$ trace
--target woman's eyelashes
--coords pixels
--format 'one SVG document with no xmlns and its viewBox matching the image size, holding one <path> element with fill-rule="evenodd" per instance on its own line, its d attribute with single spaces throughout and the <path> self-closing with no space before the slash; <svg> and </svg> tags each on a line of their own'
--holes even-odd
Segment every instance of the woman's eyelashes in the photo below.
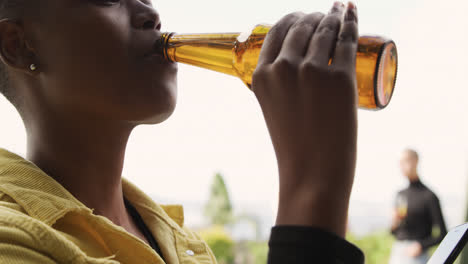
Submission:
<svg viewBox="0 0 468 264">
<path fill-rule="evenodd" d="M 98 4 L 105 5 L 110 5 L 118 3 L 124 0 L 90 0 Z M 152 4 L 151 0 L 137 0 L 148 6 L 152 6 Z"/>
<path fill-rule="evenodd" d="M 122 0 L 91 0 L 97 4 L 102 5 L 111 5 L 119 3 Z"/>
<path fill-rule="evenodd" d="M 140 1 L 146 5 L 151 6 L 152 6 L 152 2 L 149 0 L 142 0 Z"/>
</svg>

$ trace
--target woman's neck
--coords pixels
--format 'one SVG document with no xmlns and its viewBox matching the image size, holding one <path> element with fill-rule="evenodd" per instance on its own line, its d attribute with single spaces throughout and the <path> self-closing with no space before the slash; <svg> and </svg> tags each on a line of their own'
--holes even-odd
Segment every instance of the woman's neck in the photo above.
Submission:
<svg viewBox="0 0 468 264">
<path fill-rule="evenodd" d="M 80 201 L 88 207 L 93 209 L 96 214 L 105 216 L 119 226 L 128 221 L 123 199 L 121 180 L 121 175 L 123 167 L 126 145 L 133 127 L 129 125 L 113 124 L 113 123 L 87 119 L 70 120 L 42 120 L 35 125 L 27 127 L 28 141 L 27 158 L 52 177 L 63 186 Z"/>
</svg>

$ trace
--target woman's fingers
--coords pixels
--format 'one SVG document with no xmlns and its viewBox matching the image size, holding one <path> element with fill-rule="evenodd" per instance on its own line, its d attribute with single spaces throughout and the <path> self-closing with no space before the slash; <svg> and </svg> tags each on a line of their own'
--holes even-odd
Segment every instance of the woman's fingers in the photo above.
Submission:
<svg viewBox="0 0 468 264">
<path fill-rule="evenodd" d="M 308 49 L 309 44 L 311 37 L 324 17 L 324 14 L 318 13 L 313 13 L 304 16 L 297 20 L 295 24 L 291 26 L 284 41 L 283 45 L 277 59 L 302 59 L 305 55 Z"/>
<path fill-rule="evenodd" d="M 333 63 L 334 67 L 338 67 L 344 69 L 354 68 L 356 64 L 356 58 L 358 43 L 359 36 L 358 31 L 358 19 L 356 6 L 352 3 L 349 3 L 340 32 L 338 38 L 334 54 Z"/>
<path fill-rule="evenodd" d="M 329 14 L 322 20 L 311 40 L 309 45 L 309 49 L 306 56 L 306 60 L 310 62 L 315 65 L 327 65 L 332 57 L 335 47 L 337 38 L 340 31 L 343 15 L 345 8 L 344 4 L 340 2 L 335 2 L 335 3 Z"/>
<path fill-rule="evenodd" d="M 295 24 L 297 20 L 298 20 L 304 16 L 304 13 L 292 13 L 282 18 L 278 23 L 274 25 L 268 33 L 264 41 L 260 54 L 258 62 L 258 66 L 265 64 L 269 64 L 275 61 L 282 48 L 284 40 L 291 26 Z"/>
</svg>

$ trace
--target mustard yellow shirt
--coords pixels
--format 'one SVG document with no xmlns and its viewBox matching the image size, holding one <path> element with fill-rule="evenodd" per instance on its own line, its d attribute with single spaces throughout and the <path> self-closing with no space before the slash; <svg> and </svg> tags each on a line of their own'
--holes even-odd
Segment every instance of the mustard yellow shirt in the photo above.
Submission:
<svg viewBox="0 0 468 264">
<path fill-rule="evenodd" d="M 140 239 L 114 224 L 107 218 L 93 214 L 92 210 L 84 205 L 74 197 L 62 186 L 32 163 L 13 153 L 0 149 L 0 264 L 53 264 L 62 263 L 79 264 L 83 263 L 100 264 L 130 263 L 135 264 L 179 264 L 207 264 L 216 263 L 215 257 L 207 245 L 198 235 L 184 227 L 184 218 L 182 206 L 163 206 L 156 203 L 131 183 L 123 178 L 123 189 L 124 195 L 138 211 L 160 246 L 165 262 L 158 255 L 154 250 Z"/>
</svg>

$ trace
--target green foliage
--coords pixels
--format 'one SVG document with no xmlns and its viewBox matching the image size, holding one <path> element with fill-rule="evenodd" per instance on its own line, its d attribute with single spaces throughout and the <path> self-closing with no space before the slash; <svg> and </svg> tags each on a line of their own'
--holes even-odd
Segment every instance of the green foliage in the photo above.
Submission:
<svg viewBox="0 0 468 264">
<path fill-rule="evenodd" d="M 468 247 L 465 247 L 462 252 L 462 254 L 458 257 L 456 262 L 454 263 L 464 264 L 468 264 Z"/>
<path fill-rule="evenodd" d="M 205 241 L 209 246 L 213 252 L 219 264 L 231 264 L 234 262 L 235 248 L 235 244 L 230 235 L 226 232 L 222 226 L 214 226 L 207 229 L 199 232 L 200 235 Z"/>
<path fill-rule="evenodd" d="M 389 232 L 381 231 L 383 232 L 378 232 L 362 237 L 358 237 L 351 234 L 346 238 L 358 247 L 364 252 L 366 259 L 366 264 L 379 264 L 388 263 L 392 247 L 394 240 L 393 236 Z"/>
<path fill-rule="evenodd" d="M 268 246 L 267 242 L 249 242 L 248 245 L 249 251 L 253 258 L 253 263 L 256 264 L 263 264 L 267 263 L 268 250 Z"/>
<path fill-rule="evenodd" d="M 232 210 L 232 206 L 227 189 L 225 182 L 222 175 L 218 173 L 215 175 L 214 180 L 212 184 L 210 193 L 210 197 L 204 209 L 204 213 L 206 217 L 210 220 L 211 224 L 216 225 L 224 225 L 228 224 L 232 221 L 233 217 Z"/>
<path fill-rule="evenodd" d="M 260 240 L 261 234 L 261 230 L 260 228 L 261 224 L 257 216 L 253 214 L 243 213 L 244 214 L 240 214 L 233 217 L 233 223 L 241 223 L 241 222 L 249 224 L 254 230 L 255 235 L 255 239 L 256 241 Z"/>
</svg>

